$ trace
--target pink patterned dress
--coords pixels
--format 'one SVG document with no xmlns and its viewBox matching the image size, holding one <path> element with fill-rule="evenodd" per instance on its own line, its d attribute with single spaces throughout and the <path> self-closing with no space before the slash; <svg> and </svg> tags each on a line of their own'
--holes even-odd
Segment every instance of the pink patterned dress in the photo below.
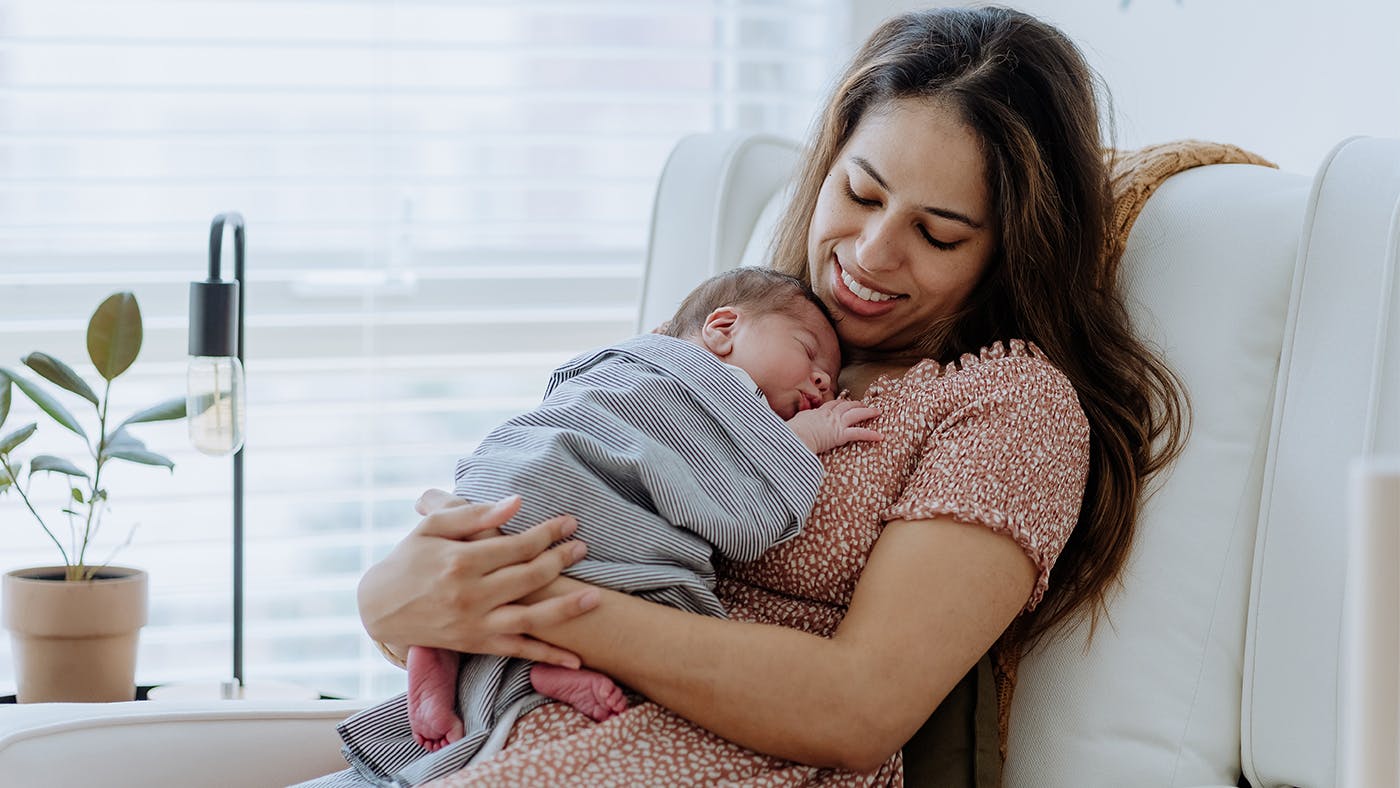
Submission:
<svg viewBox="0 0 1400 788">
<path fill-rule="evenodd" d="M 886 521 L 948 517 L 1003 533 L 1019 544 L 1041 572 L 1026 609 L 1038 603 L 1047 585 L 1049 571 L 1076 521 L 1088 470 L 1089 428 L 1070 383 L 1034 346 L 1015 341 L 996 345 L 944 367 L 926 359 L 898 378 L 876 380 L 863 399 L 883 413 L 872 425 L 884 434 L 883 442 L 847 444 L 822 456 L 826 474 L 814 509 L 801 535 L 750 563 L 721 566 L 718 594 L 734 619 L 782 625 L 829 637 L 843 618 L 862 569 Z M 902 760 L 898 752 L 873 773 L 861 774 L 808 766 L 751 751 L 700 728 L 657 704 L 644 701 L 600 724 L 560 703 L 547 704 L 520 718 L 502 753 L 429 784 L 435 788 L 469 785 L 708 785 L 783 786 L 816 784 L 850 786 L 902 785 Z"/>
</svg>

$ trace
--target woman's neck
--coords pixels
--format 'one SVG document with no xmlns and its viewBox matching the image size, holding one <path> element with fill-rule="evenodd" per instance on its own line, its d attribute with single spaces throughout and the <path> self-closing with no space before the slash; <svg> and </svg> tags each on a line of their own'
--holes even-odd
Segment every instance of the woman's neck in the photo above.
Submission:
<svg viewBox="0 0 1400 788">
<path fill-rule="evenodd" d="M 838 381 L 838 389 L 848 391 L 850 396 L 858 399 L 864 397 L 869 386 L 882 375 L 899 376 L 906 372 L 922 359 L 914 357 L 904 358 L 872 359 L 852 362 L 842 368 Z"/>
</svg>

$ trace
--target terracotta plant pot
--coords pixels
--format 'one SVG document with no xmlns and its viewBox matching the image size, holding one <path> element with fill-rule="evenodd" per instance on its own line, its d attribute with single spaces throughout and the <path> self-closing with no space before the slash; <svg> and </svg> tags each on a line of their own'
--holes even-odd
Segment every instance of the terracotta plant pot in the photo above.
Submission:
<svg viewBox="0 0 1400 788">
<path fill-rule="evenodd" d="M 148 576 L 144 570 L 116 567 L 104 567 L 92 581 L 65 582 L 63 566 L 14 570 L 3 576 L 3 624 L 11 633 L 17 676 L 19 702 L 92 702 L 129 701 L 135 698 L 135 665 L 139 630 L 147 621 Z"/>
</svg>

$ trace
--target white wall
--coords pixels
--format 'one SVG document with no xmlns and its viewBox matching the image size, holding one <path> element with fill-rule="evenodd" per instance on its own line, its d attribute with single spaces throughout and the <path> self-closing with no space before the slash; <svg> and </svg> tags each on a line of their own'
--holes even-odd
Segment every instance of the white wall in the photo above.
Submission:
<svg viewBox="0 0 1400 788">
<path fill-rule="evenodd" d="M 1107 82 L 1115 104 L 1118 147 L 1131 147 L 1183 137 L 1235 143 L 1277 162 L 1283 169 L 1310 174 L 1333 145 L 1350 135 L 1400 136 L 1400 0 L 1133 0 L 1126 9 L 1119 0 L 1016 0 L 1006 3 L 1056 24 L 1076 41 Z M 852 48 L 887 15 L 929 4 L 905 0 L 851 0 L 851 44 Z"/>
</svg>

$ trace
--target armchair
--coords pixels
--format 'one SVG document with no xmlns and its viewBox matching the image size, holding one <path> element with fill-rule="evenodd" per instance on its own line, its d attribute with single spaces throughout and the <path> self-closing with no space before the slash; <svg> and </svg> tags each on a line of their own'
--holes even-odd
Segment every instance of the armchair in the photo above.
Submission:
<svg viewBox="0 0 1400 788">
<path fill-rule="evenodd" d="M 1158 483 L 1109 619 L 1088 642 L 1081 624 L 1025 656 L 1015 697 L 1005 781 L 1008 786 L 1236 786 L 1361 786 L 1355 770 L 1362 741 L 1396 741 L 1397 564 L 1372 585 L 1392 590 L 1387 597 L 1348 577 L 1348 545 L 1393 544 L 1383 530 L 1348 529 L 1346 468 L 1358 456 L 1400 453 L 1400 324 L 1396 258 L 1400 251 L 1400 139 L 1353 139 L 1341 142 L 1312 178 L 1248 165 L 1206 166 L 1172 177 L 1151 197 L 1128 238 L 1123 271 L 1136 321 L 1187 383 L 1195 417 L 1185 455 Z M 213 768 L 231 784 L 280 785 L 340 767 L 334 724 L 359 704 L 313 702 L 290 704 L 211 703 L 176 706 L 152 703 L 23 706 L 0 712 L 0 772 L 27 785 L 70 785 L 100 776 L 105 785 L 181 785 Z M 738 264 L 759 264 L 798 151 L 792 143 L 771 136 L 730 133 L 687 137 L 674 151 L 658 187 L 638 326 L 656 325 L 698 279 Z M 1353 655 L 1353 632 L 1343 628 L 1346 593 L 1365 600 L 1390 629 L 1367 639 L 1370 656 Z M 1389 730 L 1353 730 L 1358 698 L 1383 711 Z M 1400 513 L 1381 525 L 1400 529 Z"/>
</svg>

